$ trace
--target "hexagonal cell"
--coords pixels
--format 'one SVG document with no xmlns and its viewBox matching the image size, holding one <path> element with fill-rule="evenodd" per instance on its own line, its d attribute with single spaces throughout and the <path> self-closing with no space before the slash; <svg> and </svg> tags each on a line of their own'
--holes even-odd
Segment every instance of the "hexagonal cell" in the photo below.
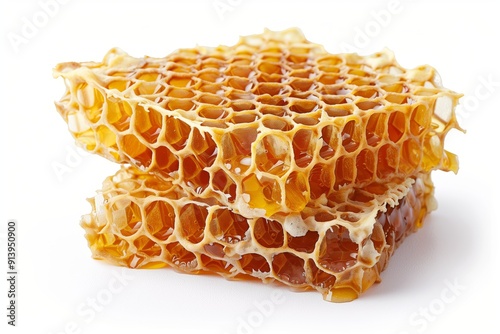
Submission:
<svg viewBox="0 0 500 334">
<path fill-rule="evenodd" d="M 179 163 L 178 159 L 170 150 L 170 149 L 164 146 L 159 146 L 154 153 L 154 162 L 155 162 L 159 172 L 164 175 L 167 175 L 173 171 L 177 171 L 179 167 Z"/>
<path fill-rule="evenodd" d="M 422 151 L 417 141 L 413 139 L 408 139 L 403 143 L 402 147 L 400 160 L 399 165 L 399 170 L 409 175 L 416 169 L 420 162 L 422 155 Z"/>
<path fill-rule="evenodd" d="M 287 90 L 285 85 L 285 87 L 280 83 L 273 83 L 275 82 L 269 83 L 265 82 L 263 83 L 259 83 L 256 87 L 254 91 L 255 95 L 256 94 L 264 95 L 267 94 L 271 96 L 279 95 L 283 95 Z"/>
<path fill-rule="evenodd" d="M 117 143 L 117 137 L 115 133 L 105 125 L 99 125 L 96 129 L 97 140 L 103 145 L 109 148 L 114 150 L 118 150 Z"/>
<path fill-rule="evenodd" d="M 335 65 L 339 65 L 344 64 L 344 60 L 340 57 L 335 55 L 326 55 L 322 57 L 319 57 L 317 60 L 318 65 L 331 65 L 329 66 Z"/>
<path fill-rule="evenodd" d="M 382 108 L 383 107 L 383 103 L 380 102 L 375 100 L 364 100 L 366 101 L 357 102 L 356 105 L 359 109 L 364 111 L 369 110 L 378 110 Z"/>
<path fill-rule="evenodd" d="M 134 245 L 137 249 L 138 256 L 139 255 L 150 257 L 159 256 L 161 253 L 161 249 L 159 245 L 155 242 L 144 235 L 142 235 L 133 241 Z"/>
<path fill-rule="evenodd" d="M 290 76 L 293 77 L 301 78 L 306 79 L 313 79 L 313 78 L 315 75 L 314 71 L 311 69 L 306 68 L 302 68 L 300 69 L 293 70 L 290 72 Z"/>
<path fill-rule="evenodd" d="M 167 88 L 166 86 L 161 84 L 160 82 L 156 80 L 152 82 L 139 81 L 135 83 L 132 87 L 134 88 L 134 92 L 137 96 L 141 96 L 154 101 L 154 96 L 163 93 Z M 156 74 L 151 74 L 157 78 L 161 78 L 161 75 Z"/>
<path fill-rule="evenodd" d="M 321 83 L 325 85 L 332 85 L 337 83 L 340 77 L 340 74 L 334 73 L 324 73 L 320 75 L 317 80 Z"/>
<path fill-rule="evenodd" d="M 142 213 L 140 207 L 136 203 L 132 202 L 127 203 L 115 202 L 111 207 L 110 211 L 112 212 L 113 220 L 116 224 L 120 231 L 121 235 L 126 237 L 131 236 L 138 232 L 142 226 L 143 222 Z"/>
<path fill-rule="evenodd" d="M 236 77 L 231 77 L 227 80 L 226 84 L 230 87 L 239 90 L 245 91 L 249 91 L 252 89 L 253 85 L 252 81 L 246 78 Z"/>
<path fill-rule="evenodd" d="M 389 93 L 384 96 L 384 98 L 385 100 L 391 103 L 398 104 L 404 104 L 408 103 L 408 99 L 412 98 L 411 97 L 410 95 L 406 94 L 393 93 Z"/>
<path fill-rule="evenodd" d="M 346 102 L 346 98 L 345 96 L 333 95 L 327 94 L 329 95 L 321 95 L 321 99 L 325 104 L 329 106 L 331 105 L 333 106 L 339 104 L 345 104 Z"/>
<path fill-rule="evenodd" d="M 131 82 L 127 80 L 120 79 L 116 79 L 116 80 L 111 81 L 106 87 L 110 90 L 116 89 L 117 90 L 121 92 L 122 92 L 128 88 L 130 86 Z"/>
<path fill-rule="evenodd" d="M 191 144 L 190 145 L 191 149 L 200 165 L 204 167 L 208 167 L 212 165 L 217 156 L 217 146 L 214 141 L 208 133 L 203 134 L 196 128 L 193 129 Z"/>
<path fill-rule="evenodd" d="M 278 211 L 281 207 L 281 199 L 282 201 L 281 189 L 278 181 L 274 179 L 264 176 L 259 179 L 254 173 L 242 180 L 242 193 L 244 200 L 248 203 L 251 208 L 258 208 L 266 210 L 266 216 L 270 216 Z"/>
<path fill-rule="evenodd" d="M 214 272 L 220 274 L 229 274 L 231 271 L 233 267 L 231 264 L 223 260 L 218 259 L 214 259 L 201 253 L 200 258 L 201 264 L 207 272 L 208 271 L 214 273 Z"/>
<path fill-rule="evenodd" d="M 229 108 L 230 108 L 234 111 L 238 112 L 241 111 L 245 111 L 254 110 L 257 108 L 256 107 L 253 101 L 243 100 L 234 100 L 229 104 Z M 237 115 L 232 115 L 235 116 Z"/>
<path fill-rule="evenodd" d="M 277 116 L 284 116 L 286 113 L 286 111 L 285 107 L 277 106 L 271 106 L 265 105 L 260 108 L 260 112 L 264 115 L 269 114 Z"/>
<path fill-rule="evenodd" d="M 261 103 L 266 105 L 277 106 L 284 106 L 288 104 L 287 98 L 288 97 L 279 95 L 271 96 L 267 94 L 260 96 L 257 97 L 257 101 Z"/>
<path fill-rule="evenodd" d="M 365 134 L 366 140 L 368 145 L 373 146 L 377 146 L 381 141 L 383 139 L 386 132 L 386 113 L 372 113 L 369 118 L 365 130 Z"/>
<path fill-rule="evenodd" d="M 204 82 L 197 88 L 198 90 L 199 91 L 205 93 L 210 93 L 215 95 L 219 93 L 219 92 L 223 92 L 222 85 L 222 83 L 214 83 Z"/>
<path fill-rule="evenodd" d="M 250 66 L 253 62 L 253 55 L 250 51 L 246 50 L 240 50 L 238 51 L 237 51 L 235 56 L 232 60 L 232 65 L 239 66 Z"/>
<path fill-rule="evenodd" d="M 230 211 L 226 209 L 219 209 L 214 212 L 209 227 L 211 234 L 219 241 L 228 243 L 233 244 L 241 241 L 246 239 L 246 236 L 249 226 L 246 218 L 240 215 Z"/>
<path fill-rule="evenodd" d="M 283 78 L 283 75 L 279 74 L 268 74 L 264 72 L 260 72 L 256 77 L 256 80 L 259 82 L 282 82 Z"/>
<path fill-rule="evenodd" d="M 205 104 L 211 105 L 215 105 L 219 106 L 224 104 L 226 101 L 224 98 L 218 95 L 209 93 L 204 93 L 206 94 L 201 95 L 198 99 L 199 102 Z"/>
<path fill-rule="evenodd" d="M 249 78 L 253 72 L 253 67 L 251 66 L 245 65 L 231 64 L 226 71 L 227 76 L 228 75 L 246 78 Z"/>
<path fill-rule="evenodd" d="M 296 99 L 291 100 L 289 106 L 290 111 L 296 112 L 299 113 L 308 113 L 316 111 L 319 107 L 318 103 L 314 100 Z"/>
<path fill-rule="evenodd" d="M 293 284 L 301 284 L 305 283 L 306 279 L 306 274 L 304 268 L 304 260 L 291 253 L 286 252 L 273 255 L 272 268 L 275 273 L 277 277 L 286 282 Z"/>
<path fill-rule="evenodd" d="M 289 170 L 291 163 L 291 157 L 290 153 L 291 149 L 288 137 L 273 135 L 268 135 L 261 138 L 255 145 L 256 150 L 255 161 L 257 168 L 261 171 L 270 173 L 279 176 L 281 176 Z"/>
<path fill-rule="evenodd" d="M 388 131 L 389 139 L 395 143 L 399 141 L 405 133 L 406 131 L 406 118 L 405 114 L 399 111 L 395 111 L 390 114 L 388 122 L 388 128 L 387 126 Z"/>
<path fill-rule="evenodd" d="M 196 106 L 191 98 L 170 98 L 167 103 L 165 108 L 168 110 L 172 110 L 173 111 L 177 110 L 188 111 L 194 110 Z"/>
<path fill-rule="evenodd" d="M 359 86 L 371 86 L 378 85 L 374 81 L 372 77 L 353 77 L 349 79 L 348 82 L 350 85 Z"/>
<path fill-rule="evenodd" d="M 251 147 L 257 136 L 257 129 L 253 127 L 246 127 L 244 128 L 237 128 L 230 132 L 225 132 L 222 137 L 221 144 L 221 151 L 223 160 L 226 168 L 238 174 L 243 173 L 248 169 L 251 163 Z"/>
<path fill-rule="evenodd" d="M 323 271 L 317 267 L 314 261 L 315 260 L 310 259 L 307 261 L 307 265 L 310 273 L 311 279 L 311 283 L 316 286 L 322 288 L 328 289 L 329 287 L 334 286 L 336 281 L 336 277 L 330 274 Z"/>
<path fill-rule="evenodd" d="M 218 170 L 218 171 L 212 174 L 212 178 L 211 182 L 215 190 L 219 190 L 228 195 L 228 202 L 233 203 L 236 196 L 236 189 L 237 187 L 235 182 L 222 170 Z"/>
<path fill-rule="evenodd" d="M 229 121 L 232 123 L 236 124 L 249 123 L 257 122 L 258 121 L 260 117 L 258 113 L 252 112 L 240 112 L 238 113 L 233 113 Z"/>
<path fill-rule="evenodd" d="M 105 100 L 103 94 L 97 89 L 90 85 L 86 83 L 81 83 L 76 89 L 76 97 L 78 102 L 84 110 L 87 118 L 90 122 L 95 123 L 100 119 L 103 106 Z"/>
<path fill-rule="evenodd" d="M 382 179 L 388 177 L 396 171 L 398 164 L 399 157 L 399 153 L 397 148 L 390 144 L 385 144 L 378 150 L 377 171 L 377 176 Z"/>
<path fill-rule="evenodd" d="M 165 129 L 166 127 L 165 135 L 165 139 L 175 150 L 179 150 L 183 149 L 186 145 L 191 129 L 189 125 L 179 119 L 172 117 L 167 116 L 166 119 Z"/>
<path fill-rule="evenodd" d="M 355 159 L 350 156 L 342 156 L 337 159 L 336 163 L 335 172 L 335 179 L 334 190 L 338 190 L 345 185 L 350 184 L 354 181 L 355 177 L 356 170 Z"/>
<path fill-rule="evenodd" d="M 382 82 L 386 81 L 388 82 L 392 81 L 394 82 L 387 85 L 382 86 L 383 90 L 387 92 L 400 93 L 406 93 L 410 90 L 409 89 L 403 82 L 399 82 L 399 78 L 390 76 L 386 76 L 383 80 Z"/>
<path fill-rule="evenodd" d="M 296 124 L 300 124 L 309 126 L 313 126 L 319 124 L 321 116 L 321 111 L 315 111 L 317 112 L 313 112 L 306 114 L 301 114 L 294 117 L 293 120 Z"/>
<path fill-rule="evenodd" d="M 168 202 L 161 200 L 157 200 L 148 204 L 145 208 L 145 218 L 146 228 L 149 233 L 157 239 L 161 241 L 166 241 L 173 232 L 175 227 L 175 212 L 172 206 Z"/>
<path fill-rule="evenodd" d="M 354 109 L 352 104 L 348 103 L 346 104 L 330 105 L 326 105 L 324 109 L 325 112 L 331 117 L 341 117 L 345 116 L 352 115 Z M 345 102 L 345 97 L 344 100 Z"/>
<path fill-rule="evenodd" d="M 196 95 L 194 91 L 192 89 L 178 88 L 170 88 L 166 96 L 177 98 L 191 98 L 195 96 Z"/>
<path fill-rule="evenodd" d="M 213 119 L 224 119 L 228 114 L 224 107 L 219 106 L 215 106 L 206 105 L 202 106 L 201 106 L 197 109 L 198 115 L 204 118 Z"/>
<path fill-rule="evenodd" d="M 297 53 L 293 51 L 290 51 L 289 55 L 286 58 L 287 62 L 294 63 L 299 63 L 299 64 L 307 62 L 309 56 L 306 54 L 301 53 Z"/>
<path fill-rule="evenodd" d="M 192 67 L 183 65 L 184 64 L 177 64 L 173 62 L 171 62 L 171 63 L 167 65 L 167 68 L 168 72 L 173 73 L 191 73 L 192 71 Z"/>
<path fill-rule="evenodd" d="M 129 134 L 122 137 L 120 144 L 121 149 L 132 161 L 136 163 L 140 166 L 146 167 L 146 168 L 150 166 L 152 159 L 152 151 L 143 144 L 133 135 Z"/>
<path fill-rule="evenodd" d="M 115 101 L 112 99 L 108 99 L 104 111 L 106 115 L 107 121 L 119 131 L 124 131 L 128 129 L 130 125 L 130 120 L 133 113 L 133 109 L 131 105 L 127 102 Z"/>
<path fill-rule="evenodd" d="M 320 197 L 324 194 L 328 194 L 332 188 L 334 183 L 334 178 L 333 171 L 331 167 L 320 163 L 315 165 L 312 169 L 309 176 L 309 181 L 310 193 L 311 199 L 316 199 Z"/>
<path fill-rule="evenodd" d="M 281 60 L 282 55 L 279 49 L 274 49 L 272 50 L 262 50 L 261 59 L 261 61 L 271 63 L 279 63 Z"/>
<path fill-rule="evenodd" d="M 134 126 L 138 133 L 149 143 L 155 143 L 162 129 L 163 122 L 163 118 L 161 114 L 153 108 L 146 110 L 142 106 L 138 105 L 135 110 L 133 121 Z"/>
<path fill-rule="evenodd" d="M 363 86 L 365 87 L 360 87 L 356 88 L 352 91 L 352 95 L 366 98 L 371 99 L 375 98 L 381 95 L 377 88 L 368 86 Z"/>
<path fill-rule="evenodd" d="M 421 162 L 421 166 L 424 171 L 430 170 L 440 163 L 446 151 L 444 149 L 442 140 L 436 135 L 432 135 L 425 139 L 423 145 L 423 157 Z"/>
<path fill-rule="evenodd" d="M 217 243 L 208 243 L 210 244 L 205 244 L 203 248 L 204 250 L 209 256 L 214 257 L 222 258 L 225 256 L 224 247 L 226 247 L 221 244 Z"/>
<path fill-rule="evenodd" d="M 283 246 L 284 240 L 284 234 L 282 225 L 278 222 L 273 220 L 269 220 L 264 218 L 258 218 L 255 222 L 253 230 L 254 237 L 257 242 L 261 245 L 268 248 L 279 248 Z"/>
<path fill-rule="evenodd" d="M 353 152 L 357 150 L 360 144 L 362 138 L 362 134 L 363 130 L 362 126 L 355 121 L 356 120 L 351 120 L 344 125 L 341 134 L 342 141 L 342 145 L 347 152 Z"/>
<path fill-rule="evenodd" d="M 223 129 L 227 129 L 229 126 L 226 121 L 227 120 L 208 120 L 210 119 L 203 121 L 201 124 L 201 126 L 206 127 Z"/>
<path fill-rule="evenodd" d="M 192 75 L 191 73 L 177 73 L 172 75 L 168 80 L 167 78 L 167 83 L 171 86 L 179 88 L 189 87 L 193 84 Z"/>
<path fill-rule="evenodd" d="M 304 236 L 298 237 L 294 237 L 287 233 L 287 241 L 288 247 L 295 250 L 299 252 L 312 253 L 314 250 L 319 236 L 318 232 L 314 231 L 308 231 Z"/>
<path fill-rule="evenodd" d="M 292 142 L 294 157 L 295 162 L 298 167 L 307 167 L 312 160 L 315 152 L 317 137 L 315 131 L 308 129 L 300 129 L 294 134 Z"/>
<path fill-rule="evenodd" d="M 193 155 L 189 155 L 184 158 L 181 162 L 180 168 L 182 169 L 182 174 L 187 184 L 198 193 L 201 193 L 208 185 L 210 179 L 210 175 L 199 162 L 197 158 Z"/>
<path fill-rule="evenodd" d="M 320 150 L 320 157 L 326 160 L 330 159 L 334 156 L 339 143 L 338 129 L 332 125 L 328 125 L 324 127 L 321 130 L 323 142 L 322 148 Z"/>
<path fill-rule="evenodd" d="M 282 74 L 282 69 L 280 63 L 262 61 L 257 67 L 257 69 L 261 72 L 265 74 L 271 75 L 272 74 Z"/>
<path fill-rule="evenodd" d="M 287 207 L 293 212 L 299 212 L 304 209 L 304 208 L 310 199 L 309 190 L 309 186 L 307 180 L 306 174 L 301 172 L 294 171 L 290 174 L 285 182 L 285 202 Z"/>
<path fill-rule="evenodd" d="M 188 251 L 178 242 L 172 242 L 165 246 L 166 251 L 165 258 L 168 262 L 169 261 L 179 268 L 182 269 L 190 269 L 196 267 L 197 263 L 196 256 L 192 253 Z"/>
<path fill-rule="evenodd" d="M 204 232 L 206 221 L 208 215 L 207 208 L 193 203 L 189 203 L 182 208 L 179 215 L 180 230 L 184 238 L 190 242 L 194 244 L 201 242 L 204 236 Z"/>
<path fill-rule="evenodd" d="M 221 73 L 216 69 L 212 68 L 208 68 L 198 72 L 197 77 L 205 82 L 209 83 L 213 83 L 218 82 L 218 79 L 221 78 Z"/>
<path fill-rule="evenodd" d="M 291 79 L 289 84 L 294 90 L 301 91 L 303 92 L 308 91 L 314 88 L 315 84 L 313 79 L 295 78 Z"/>
<path fill-rule="evenodd" d="M 270 129 L 276 130 L 280 130 L 284 132 L 291 130 L 293 127 L 293 125 L 289 123 L 286 119 L 278 117 L 273 116 L 269 116 L 262 119 L 262 125 L 267 128 Z"/>
<path fill-rule="evenodd" d="M 422 105 L 416 105 L 413 109 L 410 120 L 410 130 L 413 135 L 417 136 L 421 134 L 424 130 L 429 128 L 432 118 L 432 114 L 429 109 Z"/>
<path fill-rule="evenodd" d="M 335 225 L 328 229 L 321 242 L 319 251 L 318 262 L 322 267 L 337 273 L 344 271 L 348 268 L 353 266 L 357 261 L 358 249 L 358 245 L 351 240 L 349 236 L 349 230 L 342 226 Z"/>
<path fill-rule="evenodd" d="M 373 195 L 363 190 L 356 188 L 355 188 L 349 193 L 348 198 L 351 202 L 366 203 L 370 202 L 374 199 Z"/>
<path fill-rule="evenodd" d="M 356 156 L 356 172 L 357 170 L 356 179 L 356 183 L 360 184 L 365 182 L 370 181 L 374 178 L 376 170 L 376 165 L 375 167 L 376 159 L 375 155 L 372 150 L 368 149 L 364 149 Z"/>
<path fill-rule="evenodd" d="M 347 73 L 355 76 L 366 77 L 373 77 L 374 75 L 374 74 L 369 72 L 365 70 L 354 68 L 350 68 Z"/>
<path fill-rule="evenodd" d="M 269 264 L 265 258 L 261 255 L 253 253 L 248 254 L 244 254 L 239 261 L 241 267 L 247 274 L 260 273 L 270 273 L 270 268 Z"/>
</svg>

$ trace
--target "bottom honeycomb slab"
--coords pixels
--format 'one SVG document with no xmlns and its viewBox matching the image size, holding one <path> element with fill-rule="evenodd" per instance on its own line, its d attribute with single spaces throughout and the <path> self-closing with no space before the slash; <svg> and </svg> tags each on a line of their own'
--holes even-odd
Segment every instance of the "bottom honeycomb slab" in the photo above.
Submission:
<svg viewBox="0 0 500 334">
<path fill-rule="evenodd" d="M 389 184 L 372 184 L 362 189 L 350 188 L 332 198 L 324 197 L 308 204 L 300 215 L 274 215 L 272 219 L 244 217 L 213 200 L 197 198 L 187 193 L 173 180 L 165 180 L 131 167 L 122 167 L 117 173 L 104 181 L 102 189 L 90 201 L 93 211 L 81 219 L 93 257 L 119 265 L 134 268 L 155 268 L 168 267 L 194 274 L 207 272 L 216 273 L 231 279 L 260 279 L 265 282 L 277 281 L 299 290 L 314 289 L 320 292 L 325 300 L 339 302 L 354 300 L 374 283 L 380 281 L 380 277 L 394 251 L 407 235 L 415 231 L 422 225 L 425 215 L 434 208 L 433 186 L 428 173 Z"/>
</svg>

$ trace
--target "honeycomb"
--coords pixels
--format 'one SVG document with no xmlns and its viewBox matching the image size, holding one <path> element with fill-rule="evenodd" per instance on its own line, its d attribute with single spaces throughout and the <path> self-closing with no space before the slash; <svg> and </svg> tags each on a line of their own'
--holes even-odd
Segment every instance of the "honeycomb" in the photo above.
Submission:
<svg viewBox="0 0 500 334">
<path fill-rule="evenodd" d="M 352 300 L 380 279 L 380 273 L 386 266 L 395 249 L 407 235 L 420 227 L 427 212 L 435 208 L 432 183 L 428 173 L 396 182 L 374 183 L 364 189 L 351 188 L 340 203 L 336 198 L 320 206 L 308 204 L 297 218 L 279 214 L 273 219 L 261 218 L 248 218 L 213 200 L 208 201 L 195 196 L 181 187 L 174 179 L 166 180 L 152 173 L 146 173 L 132 167 L 122 167 L 117 173 L 104 181 L 102 190 L 91 200 L 92 213 L 83 217 L 82 224 L 94 257 L 132 268 L 159 268 L 168 266 L 190 273 L 212 272 L 231 279 L 257 278 L 265 282 L 278 281 L 297 289 L 315 289 L 322 293 L 325 300 L 339 302 Z"/>
<path fill-rule="evenodd" d="M 248 217 L 271 217 L 276 213 L 292 214 L 302 211 L 309 201 L 349 187 L 362 187 L 373 182 L 386 182 L 395 177 L 403 178 L 437 169 L 458 171 L 457 157 L 443 149 L 444 137 L 451 128 L 458 128 L 454 110 L 460 95 L 442 87 L 436 71 L 428 65 L 409 70 L 398 65 L 392 53 L 386 50 L 365 58 L 355 54 L 330 54 L 319 45 L 307 41 L 297 29 L 281 32 L 266 31 L 262 34 L 244 37 L 235 46 L 227 47 L 182 49 L 163 58 L 134 58 L 117 49 L 112 49 L 100 63 L 63 63 L 56 66 L 55 75 L 65 78 L 67 90 L 57 107 L 78 143 L 88 150 L 120 163 L 129 163 L 144 171 L 156 173 L 165 178 L 173 177 L 183 184 L 184 189 L 201 198 L 213 198 Z"/>
<path fill-rule="evenodd" d="M 167 266 L 190 273 L 216 273 L 231 279 L 259 279 L 265 282 L 278 281 L 299 290 L 312 289 L 319 291 L 325 300 L 339 302 L 353 300 L 380 278 L 380 274 L 395 250 L 405 237 L 420 227 L 426 214 L 435 208 L 430 172 L 434 170 L 458 171 L 458 157 L 444 149 L 444 139 L 451 129 L 459 129 L 454 110 L 461 95 L 443 87 L 436 71 L 428 65 L 407 70 L 399 65 L 388 49 L 366 57 L 355 54 L 330 54 L 320 45 L 309 42 L 297 28 L 242 37 L 235 46 L 201 47 L 178 50 L 163 58 L 135 58 L 118 49 L 111 49 L 101 62 L 63 63 L 56 66 L 53 76 L 65 79 L 66 91 L 56 106 L 79 146 L 122 165 L 118 172 L 104 181 L 102 189 L 90 201 L 93 210 L 81 222 L 94 257 L 132 268 L 158 268 Z"/>
</svg>

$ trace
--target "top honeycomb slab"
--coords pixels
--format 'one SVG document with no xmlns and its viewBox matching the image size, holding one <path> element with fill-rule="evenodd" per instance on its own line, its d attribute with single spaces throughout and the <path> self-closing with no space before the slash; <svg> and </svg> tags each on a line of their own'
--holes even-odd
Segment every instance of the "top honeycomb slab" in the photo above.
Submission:
<svg viewBox="0 0 500 334">
<path fill-rule="evenodd" d="M 120 163 L 128 163 L 157 175 L 176 179 L 183 188 L 200 198 L 217 200 L 247 217 L 270 217 L 275 214 L 299 213 L 311 201 L 320 203 L 349 187 L 362 188 L 377 183 L 400 179 L 436 169 L 457 171 L 458 167 L 456 156 L 444 150 L 444 138 L 450 129 L 458 128 L 454 111 L 460 95 L 442 87 L 436 71 L 428 65 L 406 70 L 396 62 L 392 53 L 387 50 L 368 56 L 353 54 L 329 54 L 322 46 L 309 42 L 296 28 L 279 32 L 266 31 L 262 34 L 242 37 L 236 45 L 211 48 L 200 47 L 179 50 L 163 58 L 134 58 L 117 49 L 111 49 L 102 62 L 62 63 L 55 68 L 55 76 L 64 78 L 68 90 L 56 105 L 78 143 L 88 150 Z"/>
</svg>

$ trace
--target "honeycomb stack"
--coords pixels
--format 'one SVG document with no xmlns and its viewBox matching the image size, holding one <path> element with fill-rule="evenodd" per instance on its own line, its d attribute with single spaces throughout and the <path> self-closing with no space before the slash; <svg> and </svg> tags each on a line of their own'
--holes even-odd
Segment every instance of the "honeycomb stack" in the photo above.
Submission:
<svg viewBox="0 0 500 334">
<path fill-rule="evenodd" d="M 446 134 L 453 128 L 459 129 L 454 112 L 460 95 L 442 87 L 436 71 L 429 65 L 407 70 L 398 64 L 389 50 L 365 57 L 354 54 L 329 54 L 322 46 L 309 42 L 296 28 L 279 32 L 266 31 L 262 34 L 242 37 L 236 45 L 228 47 L 181 49 L 163 58 L 134 58 L 117 49 L 110 50 L 102 62 L 62 63 L 55 68 L 55 76 L 65 78 L 66 92 L 56 106 L 79 146 L 123 165 L 118 172 L 104 181 L 102 190 L 91 200 L 92 212 L 82 218 L 82 223 L 94 257 L 133 268 L 157 268 L 167 266 L 191 273 L 214 272 L 228 278 L 256 278 L 266 281 L 278 281 L 298 289 L 317 289 L 328 301 L 350 301 L 377 281 L 395 249 L 407 235 L 420 227 L 427 212 L 435 208 L 430 172 L 437 169 L 458 172 L 457 157 L 443 149 Z"/>
</svg>

